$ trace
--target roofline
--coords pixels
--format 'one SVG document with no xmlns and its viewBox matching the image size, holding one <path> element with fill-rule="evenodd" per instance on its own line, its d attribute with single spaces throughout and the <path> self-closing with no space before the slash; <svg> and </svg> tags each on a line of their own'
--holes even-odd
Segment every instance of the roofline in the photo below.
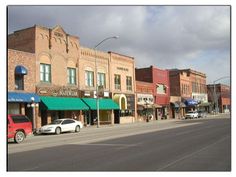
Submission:
<svg viewBox="0 0 236 177">
<path fill-rule="evenodd" d="M 30 27 L 18 30 L 14 31 L 14 32 L 9 34 L 9 35 L 13 35 L 12 34 L 20 32 L 26 30 L 33 28 L 37 28 L 35 27 L 40 28 L 46 30 L 52 29 L 50 30 L 52 30 L 56 27 L 59 26 L 64 30 L 60 25 L 56 25 L 56 26 L 52 28 L 50 28 L 36 24 L 35 25 Z M 81 39 L 77 36 L 69 34 L 64 31 L 66 35 L 71 36 L 69 37 L 73 37 L 79 39 Z"/>
<path fill-rule="evenodd" d="M 122 54 L 110 51 L 109 51 L 106 53 L 119 55 L 130 58 L 134 60 L 134 57 Z"/>
</svg>

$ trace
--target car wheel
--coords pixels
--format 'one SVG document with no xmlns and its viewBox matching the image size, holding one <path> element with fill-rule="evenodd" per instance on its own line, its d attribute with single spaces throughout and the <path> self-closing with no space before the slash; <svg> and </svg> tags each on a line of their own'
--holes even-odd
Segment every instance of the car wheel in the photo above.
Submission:
<svg viewBox="0 0 236 177">
<path fill-rule="evenodd" d="M 78 124 L 75 128 L 75 132 L 79 132 L 80 130 L 80 126 Z"/>
<path fill-rule="evenodd" d="M 15 135 L 14 140 L 16 143 L 20 143 L 24 141 L 25 137 L 25 136 L 24 132 L 21 131 L 17 131 Z"/>
<path fill-rule="evenodd" d="M 59 135 L 61 132 L 61 128 L 59 127 L 57 127 L 55 131 L 55 134 Z"/>
</svg>

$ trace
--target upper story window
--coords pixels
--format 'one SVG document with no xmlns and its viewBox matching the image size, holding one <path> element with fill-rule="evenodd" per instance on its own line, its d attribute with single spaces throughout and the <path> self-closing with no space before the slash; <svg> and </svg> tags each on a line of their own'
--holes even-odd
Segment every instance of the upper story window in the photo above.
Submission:
<svg viewBox="0 0 236 177">
<path fill-rule="evenodd" d="M 157 84 L 156 87 L 156 93 L 159 94 L 166 94 L 167 92 L 167 87 L 163 84 Z"/>
<path fill-rule="evenodd" d="M 106 85 L 106 80 L 105 73 L 98 73 L 97 78 L 97 80 L 98 84 L 97 82 L 98 86 L 103 86 L 105 89 Z"/>
<path fill-rule="evenodd" d="M 85 85 L 91 87 L 95 86 L 94 85 L 94 72 L 92 71 L 85 71 Z"/>
<path fill-rule="evenodd" d="M 121 79 L 120 75 L 115 74 L 114 81 L 115 85 L 115 89 L 120 90 L 121 88 Z"/>
<path fill-rule="evenodd" d="M 128 76 L 126 76 L 126 88 L 128 91 L 132 91 L 132 77 Z"/>
<path fill-rule="evenodd" d="M 67 68 L 67 83 L 70 84 L 75 85 L 76 83 L 76 69 L 74 68 Z"/>
<path fill-rule="evenodd" d="M 46 82 L 50 83 L 51 81 L 51 65 L 47 64 L 45 64 L 41 63 L 40 66 L 40 81 L 42 82 Z"/>
<path fill-rule="evenodd" d="M 23 66 L 19 65 L 17 67 L 16 65 L 15 72 L 15 89 L 18 90 L 24 90 L 24 75 L 28 74 L 27 73 L 27 69 Z"/>
</svg>

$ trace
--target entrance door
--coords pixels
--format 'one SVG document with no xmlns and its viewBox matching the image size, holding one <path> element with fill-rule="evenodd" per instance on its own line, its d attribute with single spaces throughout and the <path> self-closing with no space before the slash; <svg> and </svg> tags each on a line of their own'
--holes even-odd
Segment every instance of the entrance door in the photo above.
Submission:
<svg viewBox="0 0 236 177">
<path fill-rule="evenodd" d="M 27 107 L 27 104 L 25 104 L 25 115 L 29 118 L 32 123 L 33 123 L 33 108 L 31 107 Z"/>
<path fill-rule="evenodd" d="M 41 111 L 41 124 L 42 126 L 47 124 L 48 123 L 47 120 L 47 111 Z"/>
<path fill-rule="evenodd" d="M 114 110 L 114 122 L 115 124 L 119 124 L 120 122 L 120 110 Z"/>
</svg>

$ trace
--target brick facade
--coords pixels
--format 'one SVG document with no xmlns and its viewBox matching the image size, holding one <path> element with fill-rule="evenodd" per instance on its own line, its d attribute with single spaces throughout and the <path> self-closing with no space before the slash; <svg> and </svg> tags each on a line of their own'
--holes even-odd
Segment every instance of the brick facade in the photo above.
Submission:
<svg viewBox="0 0 236 177">
<path fill-rule="evenodd" d="M 146 93 L 153 94 L 154 90 L 153 89 L 153 84 L 149 82 L 137 81 L 136 82 L 136 93 Z"/>
<path fill-rule="evenodd" d="M 35 78 L 36 80 L 35 69 L 36 65 L 35 64 L 35 54 L 26 52 L 23 52 L 15 50 L 9 49 L 8 52 L 8 61 L 7 59 L 8 65 L 8 91 L 16 91 L 15 84 L 15 70 L 16 66 L 21 65 L 25 67 L 27 69 L 28 73 L 27 75 L 24 75 L 24 92 L 35 92 Z"/>
<path fill-rule="evenodd" d="M 218 100 L 218 104 L 219 112 L 223 113 L 227 111 L 231 111 L 231 95 L 230 86 L 221 84 L 216 84 L 215 87 L 215 91 L 217 99 L 215 100 Z M 214 97 L 214 86 L 213 84 L 209 84 L 208 86 L 207 84 L 208 99 L 212 104 L 212 110 L 216 110 L 215 109 L 217 105 L 213 102 L 215 102 Z"/>
<path fill-rule="evenodd" d="M 156 109 L 154 113 L 154 119 L 159 119 L 168 118 L 169 116 L 170 93 L 169 77 L 169 73 L 168 70 L 164 70 L 157 68 L 153 66 L 151 66 L 147 68 L 136 68 L 135 72 L 137 81 L 143 81 L 152 83 L 153 90 L 154 102 L 156 106 Z M 162 92 L 159 91 L 160 87 L 162 90 Z M 159 86 L 159 90 L 158 88 Z"/>
<path fill-rule="evenodd" d="M 25 88 L 28 91 L 37 92 L 40 96 L 43 92 L 43 96 L 50 96 L 53 91 L 61 88 L 78 89 L 78 97 L 83 97 L 85 92 L 90 90 L 93 94 L 96 89 L 96 84 L 97 77 L 95 77 L 96 68 L 95 67 L 95 57 L 97 62 L 97 71 L 106 74 L 106 86 L 104 91 L 108 92 L 108 97 L 112 98 L 115 93 L 127 94 L 128 98 L 134 97 L 133 101 L 135 101 L 134 93 L 135 91 L 135 87 L 134 58 L 111 52 L 94 51 L 95 50 L 80 46 L 79 38 L 75 36 L 67 34 L 60 25 L 51 29 L 36 25 L 35 26 L 17 31 L 9 35 L 8 38 L 9 58 L 14 58 L 15 53 L 20 56 L 14 60 L 16 64 L 21 64 L 25 66 L 31 74 L 29 76 L 25 76 Z M 45 64 L 50 65 L 50 82 L 42 82 L 40 79 L 40 64 Z M 93 87 L 87 87 L 85 83 L 85 70 L 90 70 L 94 72 L 94 83 Z M 47 120 L 41 117 L 40 111 L 37 115 L 37 119 L 40 119 L 38 127 L 42 124 L 50 122 L 56 111 L 47 111 Z M 14 89 L 13 68 L 15 66 L 11 63 L 9 65 L 8 91 Z M 73 68 L 76 72 L 76 83 L 72 85 L 68 83 L 67 72 L 67 68 Z M 121 74 L 121 90 L 118 91 L 114 89 L 114 74 Z M 130 76 L 132 79 L 132 90 L 127 90 L 126 85 L 126 76 Z M 81 114 L 81 110 L 74 113 L 81 121 L 85 120 Z M 70 117 L 72 112 L 70 111 L 65 111 L 63 115 Z M 92 93 L 90 97 L 95 97 Z M 133 116 L 131 120 L 135 120 Z M 13 62 L 13 59 L 8 61 Z M 20 55 L 26 55 L 23 57 Z"/>
<path fill-rule="evenodd" d="M 206 95 L 207 97 L 206 88 L 206 75 L 203 73 L 189 69 L 177 70 L 179 69 L 172 69 L 174 70 L 169 70 L 170 76 L 170 92 L 171 96 L 180 96 L 184 98 L 192 98 L 197 100 L 198 101 L 202 101 L 207 102 L 207 100 Z"/>
</svg>

